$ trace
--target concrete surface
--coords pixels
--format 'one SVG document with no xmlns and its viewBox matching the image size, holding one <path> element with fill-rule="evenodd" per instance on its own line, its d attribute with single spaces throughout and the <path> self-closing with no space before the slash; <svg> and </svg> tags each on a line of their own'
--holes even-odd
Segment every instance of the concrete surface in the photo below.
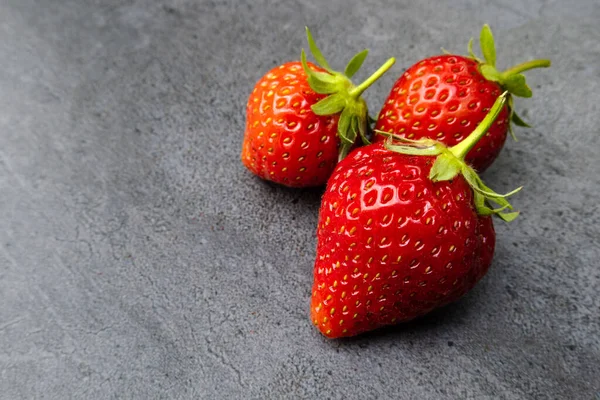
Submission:
<svg viewBox="0 0 600 400">
<path fill-rule="evenodd" d="M 600 127 L 600 8 L 595 0 L 567 2 L 561 0 L 509 1 L 406 1 L 393 0 L 273 2 L 175 0 L 1 0 L 0 15 L 0 399 L 235 399 L 297 398 L 364 399 L 597 399 L 600 394 L 600 222 L 598 200 L 600 194 L 599 139 Z M 520 143 L 509 142 L 497 163 L 484 177 L 498 191 L 524 184 L 525 190 L 513 199 L 524 214 L 512 224 L 497 223 L 497 252 L 491 273 L 463 300 L 418 322 L 343 341 L 323 340 L 307 319 L 320 191 L 289 190 L 263 183 L 246 173 L 238 159 L 244 123 L 244 104 L 254 82 L 276 63 L 297 58 L 304 43 L 303 26 L 309 23 L 333 65 L 341 67 L 357 49 L 372 48 L 362 78 L 393 54 L 398 64 L 367 96 L 373 110 L 379 107 L 396 77 L 417 59 L 437 53 L 440 46 L 465 53 L 466 40 L 487 21 L 497 36 L 499 64 L 505 67 L 533 57 L 551 56 L 553 69 L 528 74 L 535 98 L 517 102 L 521 112 L 536 128 L 518 131 Z"/>
</svg>

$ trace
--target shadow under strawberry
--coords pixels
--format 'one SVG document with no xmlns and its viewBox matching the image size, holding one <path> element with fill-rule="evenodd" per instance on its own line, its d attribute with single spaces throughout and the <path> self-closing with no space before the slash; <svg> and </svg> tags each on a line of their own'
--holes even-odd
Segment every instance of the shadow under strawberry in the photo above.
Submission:
<svg viewBox="0 0 600 400">
<path fill-rule="evenodd" d="M 458 301 L 447 305 L 441 308 L 434 310 L 429 313 L 402 324 L 393 325 L 389 325 L 354 336 L 340 338 L 334 342 L 328 341 L 327 342 L 350 346 L 355 345 L 372 344 L 381 341 L 386 341 L 391 338 L 421 336 L 428 332 L 439 332 L 440 329 L 447 330 L 452 326 L 456 326 L 462 324 L 464 320 L 468 319 L 469 310 L 474 306 L 475 300 L 470 298 L 472 296 L 467 296 Z"/>
<path fill-rule="evenodd" d="M 282 203 L 287 204 L 298 204 L 303 208 L 317 212 L 319 208 L 322 196 L 325 190 L 325 185 L 302 188 L 296 188 L 284 186 L 273 182 L 267 181 L 257 178 L 256 180 L 261 190 L 264 190 L 265 193 L 269 193 L 269 196 L 277 196 Z"/>
</svg>

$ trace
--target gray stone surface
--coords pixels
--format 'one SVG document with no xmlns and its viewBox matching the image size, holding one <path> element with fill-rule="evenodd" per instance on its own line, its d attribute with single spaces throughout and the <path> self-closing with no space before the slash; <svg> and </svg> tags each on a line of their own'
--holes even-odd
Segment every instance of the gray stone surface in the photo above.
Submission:
<svg viewBox="0 0 600 400">
<path fill-rule="evenodd" d="M 0 399 L 311 398 L 354 399 L 597 399 L 600 392 L 600 221 L 598 201 L 600 194 L 599 140 L 600 126 L 600 8 L 595 1 L 485 1 L 307 0 L 301 2 L 168 0 L 0 0 Z M 244 125 L 244 104 L 255 80 L 278 62 L 297 59 L 304 42 L 303 26 L 309 23 L 331 62 L 340 68 L 357 49 L 372 48 L 363 77 L 392 54 L 399 60 L 393 70 L 367 93 L 369 104 L 376 111 L 401 70 L 444 47 L 459 52 L 485 21 L 491 23 L 498 40 L 500 65 L 505 67 L 530 58 L 551 56 L 553 68 L 528 74 L 536 96 L 517 105 L 535 128 L 518 130 L 519 143 L 509 142 L 495 166 L 484 177 L 498 191 L 523 184 L 525 188 L 513 201 L 524 213 L 512 224 L 497 223 L 498 241 L 494 264 L 488 276 L 463 300 L 420 321 L 349 340 L 327 341 L 320 336 L 307 319 L 320 191 L 290 190 L 260 182 L 243 169 L 238 159 Z"/>
</svg>

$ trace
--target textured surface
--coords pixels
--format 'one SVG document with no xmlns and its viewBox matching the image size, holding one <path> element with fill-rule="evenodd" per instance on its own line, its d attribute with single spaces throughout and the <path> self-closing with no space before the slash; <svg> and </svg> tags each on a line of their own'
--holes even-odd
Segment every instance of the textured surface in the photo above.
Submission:
<svg viewBox="0 0 600 400">
<path fill-rule="evenodd" d="M 0 11 L 0 399 L 135 398 L 412 398 L 595 399 L 600 391 L 599 209 L 600 40 L 597 22 L 600 12 L 596 1 L 498 1 L 486 7 L 483 1 L 307 1 L 299 2 L 162 0 L 1 0 Z M 309 23 L 333 65 L 341 67 L 356 50 L 368 46 L 373 50 L 358 80 L 393 54 L 399 63 L 366 96 L 373 110 L 379 108 L 397 75 L 416 60 L 446 48 L 462 52 L 469 36 L 478 34 L 482 22 L 490 22 L 497 37 L 499 65 L 505 67 L 526 59 L 551 55 L 554 68 L 529 74 L 535 98 L 516 103 L 523 117 L 534 123 L 535 129 L 518 129 L 519 143 L 510 142 L 484 179 L 500 191 L 522 184 L 526 187 L 513 201 L 524 212 L 511 226 L 497 222 L 497 251 L 491 271 L 467 298 L 421 321 L 350 340 L 326 341 L 307 320 L 320 191 L 297 191 L 268 185 L 253 178 L 239 163 L 245 103 L 254 82 L 275 64 L 297 58 L 304 41 L 303 26 Z"/>
</svg>

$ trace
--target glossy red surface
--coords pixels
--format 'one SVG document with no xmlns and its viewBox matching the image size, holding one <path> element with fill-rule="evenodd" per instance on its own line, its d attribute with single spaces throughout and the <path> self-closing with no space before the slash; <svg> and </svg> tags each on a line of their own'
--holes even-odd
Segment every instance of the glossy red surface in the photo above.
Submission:
<svg viewBox="0 0 600 400">
<path fill-rule="evenodd" d="M 472 190 L 460 175 L 452 181 L 433 183 L 428 176 L 434 157 L 408 156 L 388 151 L 380 143 L 358 149 L 339 164 L 328 183 L 319 215 L 317 257 L 314 268 L 314 282 L 311 309 L 311 319 L 326 336 L 335 337 L 352 335 L 386 325 L 409 320 L 458 299 L 485 275 L 490 265 L 494 250 L 495 236 L 491 218 L 477 215 L 473 206 Z"/>
<path fill-rule="evenodd" d="M 453 146 L 467 137 L 483 119 L 502 91 L 497 83 L 486 80 L 478 71 L 476 62 L 468 58 L 458 56 L 442 55 L 423 60 L 410 68 L 396 81 L 379 115 L 376 125 L 376 129 L 413 139 L 429 138 L 437 140 L 449 146 Z M 499 154 L 506 140 L 508 129 L 508 110 L 506 106 L 490 130 L 468 154 L 465 160 L 478 171 L 482 171 L 489 167 Z M 385 137 L 377 134 L 374 141 L 383 141 Z"/>
<path fill-rule="evenodd" d="M 291 187 L 300 187 L 324 185 L 337 163 L 338 153 L 337 122 L 340 116 L 318 116 L 312 112 L 311 107 L 325 96 L 315 93 L 310 87 L 305 73 L 300 62 L 290 62 L 275 68 L 270 71 L 258 81 L 248 100 L 246 126 L 241 157 L 243 163 L 248 169 L 261 178 Z M 323 71 L 313 64 L 309 64 L 312 69 Z"/>
</svg>

